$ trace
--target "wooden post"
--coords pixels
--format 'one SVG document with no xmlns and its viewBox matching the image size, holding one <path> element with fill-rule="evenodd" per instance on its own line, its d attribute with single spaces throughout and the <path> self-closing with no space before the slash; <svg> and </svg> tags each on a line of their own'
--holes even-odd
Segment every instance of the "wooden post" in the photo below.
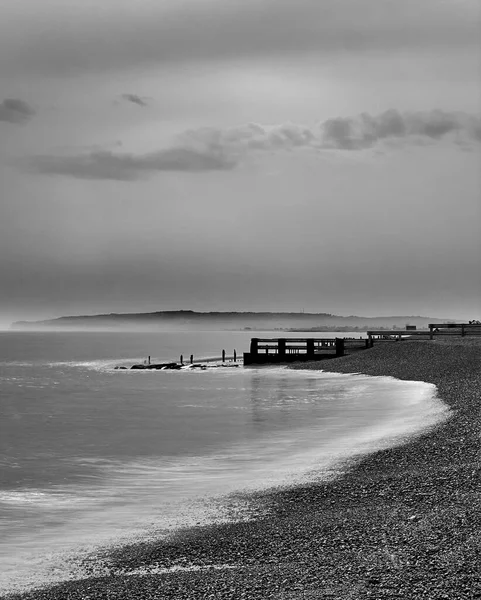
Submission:
<svg viewBox="0 0 481 600">
<path fill-rule="evenodd" d="M 335 356 L 338 357 L 344 356 L 344 339 L 340 338 L 336 338 L 335 340 L 335 344 L 336 352 Z"/>
<path fill-rule="evenodd" d="M 252 338 L 251 340 L 250 349 L 250 353 L 253 358 L 257 357 L 258 353 L 258 338 Z"/>
<path fill-rule="evenodd" d="M 181 353 L 180 358 L 180 364 L 183 365 L 183 356 Z"/>
<path fill-rule="evenodd" d="M 233 355 L 233 362 L 236 363 L 237 353 L 236 355 L 236 351 L 234 348 Z"/>
<path fill-rule="evenodd" d="M 193 364 L 194 358 L 193 354 L 191 354 L 190 357 L 190 364 Z"/>
<path fill-rule="evenodd" d="M 286 353 L 286 340 L 285 338 L 281 338 L 279 339 L 278 340 L 278 354 L 279 358 L 281 361 L 285 359 Z"/>
<path fill-rule="evenodd" d="M 429 326 L 430 332 L 430 340 L 433 340 L 434 335 L 433 328 L 434 330 L 434 325 L 430 324 Z"/>
<path fill-rule="evenodd" d="M 314 343 L 314 339 L 311 338 L 306 340 L 307 344 L 307 360 L 313 360 L 315 355 Z"/>
<path fill-rule="evenodd" d="M 223 349 L 222 352 L 222 361 L 224 364 L 225 360 L 225 349 Z"/>
<path fill-rule="evenodd" d="M 463 323 L 461 326 L 461 336 L 464 337 L 465 335 L 465 328 Z"/>
<path fill-rule="evenodd" d="M 368 349 L 369 347 L 369 338 L 366 338 L 365 341 L 365 348 Z"/>
</svg>

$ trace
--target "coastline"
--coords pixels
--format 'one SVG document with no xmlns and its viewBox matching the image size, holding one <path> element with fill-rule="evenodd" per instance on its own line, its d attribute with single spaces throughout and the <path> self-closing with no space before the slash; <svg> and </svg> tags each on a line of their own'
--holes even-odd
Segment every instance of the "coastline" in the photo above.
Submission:
<svg viewBox="0 0 481 600">
<path fill-rule="evenodd" d="M 454 411 L 448 421 L 401 446 L 379 451 L 359 459 L 340 478 L 259 494 L 259 503 L 269 505 L 269 512 L 255 520 L 189 530 L 165 542 L 148 542 L 126 547 L 115 553 L 118 569 L 132 570 L 141 568 L 197 565 L 199 570 L 178 570 L 166 574 L 116 575 L 70 582 L 10 597 L 27 599 L 142 598 L 253 598 L 473 598 L 481 594 L 481 578 L 478 565 L 481 536 L 480 500 L 481 340 L 458 338 L 445 341 L 406 341 L 375 346 L 371 349 L 327 362 L 298 364 L 298 368 L 394 377 L 399 379 L 424 381 L 437 386 L 439 398 Z"/>
</svg>

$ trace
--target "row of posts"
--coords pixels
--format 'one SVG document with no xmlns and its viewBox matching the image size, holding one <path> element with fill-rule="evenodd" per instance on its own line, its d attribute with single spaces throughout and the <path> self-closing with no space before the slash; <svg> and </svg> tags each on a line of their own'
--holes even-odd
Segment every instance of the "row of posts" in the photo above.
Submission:
<svg viewBox="0 0 481 600">
<path fill-rule="evenodd" d="M 222 362 L 224 363 L 226 360 L 226 352 L 224 348 L 222 351 Z M 237 354 L 235 349 L 234 348 L 233 355 L 233 362 L 236 363 L 237 361 Z M 190 356 L 190 364 L 194 364 L 194 356 L 192 353 Z M 184 363 L 184 358 L 182 354 L 180 356 L 180 364 L 183 365 Z M 150 356 L 149 358 L 149 364 L 150 362 Z"/>
</svg>

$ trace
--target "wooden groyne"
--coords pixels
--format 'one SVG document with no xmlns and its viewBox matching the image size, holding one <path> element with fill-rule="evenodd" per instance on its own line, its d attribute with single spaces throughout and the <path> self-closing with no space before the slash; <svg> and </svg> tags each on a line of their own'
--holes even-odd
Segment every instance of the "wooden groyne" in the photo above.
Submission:
<svg viewBox="0 0 481 600">
<path fill-rule="evenodd" d="M 369 343 L 368 339 L 357 338 L 251 338 L 250 351 L 244 354 L 244 365 L 284 363 L 299 361 L 305 361 L 320 360 L 343 356 L 347 353 L 367 348 Z"/>
<path fill-rule="evenodd" d="M 212 363 L 208 366 L 239 366 L 237 362 L 237 352 L 234 348 L 233 354 L 230 356 L 227 355 L 225 349 L 222 349 L 221 356 L 217 357 L 212 357 L 200 359 L 197 363 L 194 363 L 194 355 L 191 353 L 188 361 L 184 361 L 184 357 L 181 353 L 179 362 L 172 362 L 174 361 L 160 363 L 156 362 L 152 362 L 150 354 L 143 362 L 134 364 L 130 367 L 124 366 L 117 366 L 113 368 L 116 370 L 179 370 L 185 368 L 196 368 L 207 369 L 207 364 Z M 220 363 L 220 365 L 213 365 L 213 363 Z"/>
</svg>

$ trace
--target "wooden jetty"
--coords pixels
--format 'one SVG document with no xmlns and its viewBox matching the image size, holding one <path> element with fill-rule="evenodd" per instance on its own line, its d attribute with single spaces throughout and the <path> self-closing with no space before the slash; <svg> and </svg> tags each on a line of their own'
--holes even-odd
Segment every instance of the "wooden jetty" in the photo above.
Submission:
<svg viewBox="0 0 481 600">
<path fill-rule="evenodd" d="M 298 361 L 307 361 L 328 359 L 343 356 L 347 353 L 368 348 L 369 339 L 364 338 L 251 338 L 250 352 L 244 353 L 244 365 L 286 363 Z"/>
</svg>

